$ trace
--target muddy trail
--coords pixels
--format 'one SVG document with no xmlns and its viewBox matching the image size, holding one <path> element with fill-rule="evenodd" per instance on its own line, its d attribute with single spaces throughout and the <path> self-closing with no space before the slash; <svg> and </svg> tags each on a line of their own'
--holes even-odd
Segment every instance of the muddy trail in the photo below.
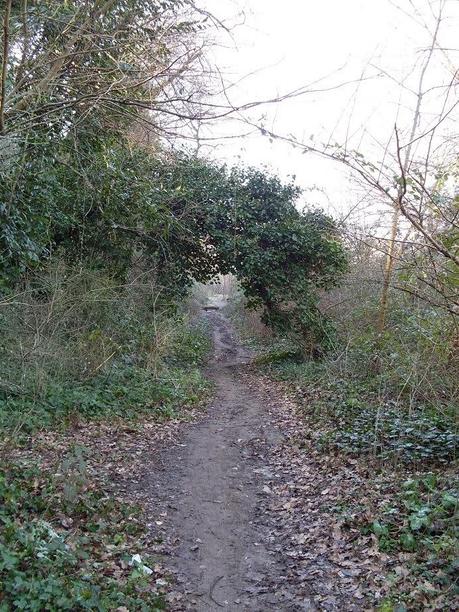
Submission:
<svg viewBox="0 0 459 612">
<path fill-rule="evenodd" d="M 337 575 L 338 568 L 327 557 L 327 541 L 332 529 L 319 540 L 305 545 L 305 540 L 295 540 L 299 526 L 291 521 L 300 520 L 302 532 L 316 534 L 315 519 L 303 508 L 290 508 L 293 491 L 305 482 L 294 482 L 301 467 L 284 456 L 291 432 L 277 413 L 277 400 L 249 374 L 251 355 L 236 339 L 230 323 L 222 310 L 210 310 L 204 314 L 213 330 L 214 351 L 206 372 L 214 385 L 213 399 L 204 417 L 196 422 L 184 424 L 177 444 L 162 451 L 139 484 L 156 519 L 152 524 L 164 562 L 175 576 L 177 594 L 169 599 L 169 611 L 193 610 L 197 612 L 213 610 L 250 611 L 364 610 L 355 574 Z M 308 481 L 315 476 L 302 470 L 303 481 Z M 276 486 L 280 495 L 273 495 Z"/>
<path fill-rule="evenodd" d="M 275 560 L 265 548 L 254 518 L 259 499 L 263 494 L 263 472 L 266 468 L 258 446 L 275 442 L 278 435 L 266 420 L 266 411 L 252 391 L 243 385 L 237 374 L 250 359 L 249 352 L 237 344 L 228 321 L 221 311 L 209 310 L 205 315 L 213 327 L 214 353 L 206 372 L 215 386 L 214 398 L 205 419 L 199 423 L 191 425 L 178 446 L 161 458 L 166 469 L 158 480 L 158 474 L 153 475 L 151 483 L 166 498 L 173 530 L 179 542 L 171 562 L 188 592 L 186 609 L 199 611 L 225 608 L 229 610 L 253 609 L 279 609 L 277 598 L 265 593 L 255 592 L 251 578 L 278 572 Z"/>
</svg>

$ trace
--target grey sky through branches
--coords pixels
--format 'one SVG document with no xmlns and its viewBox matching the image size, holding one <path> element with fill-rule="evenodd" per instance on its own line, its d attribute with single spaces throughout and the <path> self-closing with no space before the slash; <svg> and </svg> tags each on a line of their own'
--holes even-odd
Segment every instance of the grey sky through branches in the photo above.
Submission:
<svg viewBox="0 0 459 612">
<path fill-rule="evenodd" d="M 236 106 L 250 100 L 265 100 L 304 88 L 308 92 L 276 104 L 261 105 L 238 119 L 234 117 L 200 134 L 213 138 L 251 131 L 242 121 L 249 116 L 251 124 L 262 125 L 269 131 L 298 141 L 333 145 L 339 143 L 360 151 L 371 159 L 388 159 L 395 154 L 393 137 L 395 124 L 400 127 L 402 142 L 407 135 L 416 103 L 415 90 L 435 26 L 435 18 L 443 2 L 423 0 L 350 0 L 346 2 L 335 0 L 313 1 L 287 0 L 281 3 L 263 0 L 207 0 L 207 7 L 233 27 L 230 35 L 224 32 L 214 53 L 226 84 L 234 84 L 227 91 L 228 99 Z M 299 183 L 307 190 L 304 200 L 324 206 L 334 213 L 346 211 L 360 198 L 365 199 L 365 190 L 349 179 L 349 172 L 345 167 L 296 150 L 288 144 L 270 140 L 256 131 L 243 139 L 226 138 L 214 148 L 214 155 L 229 162 L 240 160 L 257 165 L 266 165 L 282 175 L 295 174 Z M 458 63 L 457 35 L 459 22 L 459 1 L 449 0 L 444 4 L 438 39 L 429 69 L 425 76 L 422 115 L 416 134 L 424 134 L 441 120 L 437 135 L 450 144 L 437 152 L 440 157 L 450 154 L 456 145 L 455 127 L 458 80 L 456 72 Z M 413 154 L 421 154 L 426 140 L 421 139 L 413 146 Z"/>
</svg>

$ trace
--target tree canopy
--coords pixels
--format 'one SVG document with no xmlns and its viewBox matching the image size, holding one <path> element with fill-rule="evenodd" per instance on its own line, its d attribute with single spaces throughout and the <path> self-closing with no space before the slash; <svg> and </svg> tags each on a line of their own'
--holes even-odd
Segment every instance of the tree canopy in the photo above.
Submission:
<svg viewBox="0 0 459 612">
<path fill-rule="evenodd" d="M 212 19 L 190 1 L 105 0 L 89 4 L 78 0 L 63 3 L 50 0 L 40 3 L 8 2 L 4 17 L 4 44 L 0 63 L 3 77 L 0 112 L 0 286 L 8 291 L 27 273 L 58 252 L 72 262 L 105 267 L 122 280 L 139 259 L 161 288 L 162 297 L 182 295 L 194 280 L 207 282 L 221 272 L 237 274 L 251 307 L 263 307 L 266 323 L 293 331 L 304 346 L 327 340 L 327 326 L 317 308 L 318 291 L 334 286 L 346 266 L 344 252 L 332 220 L 319 211 L 302 212 L 296 207 L 300 189 L 263 171 L 250 168 L 229 168 L 195 156 L 170 152 L 161 137 L 170 135 L 180 121 L 200 120 L 226 112 L 211 105 L 205 95 L 210 82 L 205 67 L 205 31 Z"/>
<path fill-rule="evenodd" d="M 276 177 L 252 168 L 229 168 L 192 157 L 160 158 L 140 149 L 107 142 L 102 144 L 79 143 L 79 156 L 83 147 L 86 162 L 83 171 L 68 152 L 71 148 L 66 142 L 60 152 L 30 160 L 22 171 L 20 186 L 14 188 L 15 172 L 2 182 L 4 201 L 10 198 L 12 214 L 8 217 L 8 231 L 4 230 L 2 272 L 4 286 L 59 249 L 74 260 L 91 261 L 96 265 L 109 267 L 121 277 L 126 274 L 135 253 L 142 255 L 143 263 L 172 296 L 181 293 L 195 280 L 205 282 L 222 273 L 233 273 L 239 278 L 251 306 L 264 308 L 266 322 L 278 328 L 291 329 L 300 334 L 311 333 L 323 341 L 326 330 L 317 308 L 318 290 L 334 286 L 345 268 L 345 254 L 332 220 L 319 211 L 302 212 L 295 206 L 300 190 L 293 184 L 284 184 Z"/>
</svg>

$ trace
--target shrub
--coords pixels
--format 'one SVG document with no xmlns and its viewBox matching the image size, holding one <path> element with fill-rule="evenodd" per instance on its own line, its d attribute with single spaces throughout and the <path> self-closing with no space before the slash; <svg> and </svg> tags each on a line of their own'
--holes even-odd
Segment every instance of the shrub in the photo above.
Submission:
<svg viewBox="0 0 459 612">
<path fill-rule="evenodd" d="M 77 270 L 61 262 L 53 262 L 46 272 L 34 277 L 15 297 L 4 299 L 0 313 L 1 342 L 0 348 L 0 427 L 25 431 L 64 424 L 79 418 L 101 418 L 108 415 L 131 418 L 151 411 L 160 418 L 199 400 L 208 386 L 197 368 L 210 348 L 206 330 L 197 324 L 191 325 L 186 313 L 172 312 L 155 297 L 158 291 L 153 282 L 142 279 L 122 286 L 100 269 Z"/>
</svg>

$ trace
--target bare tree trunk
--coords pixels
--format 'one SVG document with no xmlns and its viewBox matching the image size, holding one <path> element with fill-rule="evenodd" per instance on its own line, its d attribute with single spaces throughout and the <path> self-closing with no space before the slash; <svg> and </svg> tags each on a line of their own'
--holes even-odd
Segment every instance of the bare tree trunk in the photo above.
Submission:
<svg viewBox="0 0 459 612">
<path fill-rule="evenodd" d="M 4 133 L 4 114 L 6 94 L 6 83 L 9 49 L 9 23 L 11 10 L 12 0 L 7 0 L 4 12 L 3 31 L 3 53 L 1 70 L 0 89 L 0 134 Z"/>
<path fill-rule="evenodd" d="M 395 206 L 392 219 L 391 231 L 385 263 L 384 271 L 383 284 L 381 294 L 377 328 L 378 334 L 380 335 L 384 332 L 388 308 L 390 287 L 396 255 L 396 244 L 400 215 L 400 210 L 398 206 Z"/>
<path fill-rule="evenodd" d="M 392 219 L 391 232 L 385 264 L 383 282 L 380 301 L 380 306 L 377 329 L 379 336 L 383 333 L 385 329 L 389 300 L 390 287 L 392 279 L 394 266 L 397 255 L 397 238 L 401 211 L 404 210 L 403 201 L 406 189 L 406 185 L 401 184 L 398 191 L 398 197 L 394 204 L 394 209 Z M 421 114 L 421 106 L 424 93 L 423 88 L 424 78 L 432 57 L 437 41 L 438 33 L 441 22 L 444 5 L 444 1 L 441 2 L 434 32 L 428 54 L 420 75 L 417 94 L 417 101 L 410 133 L 409 142 L 406 149 L 404 160 L 401 166 L 402 178 L 403 179 L 409 167 L 411 160 L 411 151 L 413 142 L 419 122 Z M 398 140 L 397 129 L 395 128 L 397 139 L 397 151 L 400 151 Z"/>
<path fill-rule="evenodd" d="M 28 4 L 28 0 L 23 0 L 21 14 L 22 12 L 22 30 L 23 42 L 21 58 L 20 64 L 17 71 L 16 80 L 16 85 L 22 81 L 22 79 L 27 59 L 28 52 L 29 46 L 29 35 L 27 22 Z"/>
</svg>

